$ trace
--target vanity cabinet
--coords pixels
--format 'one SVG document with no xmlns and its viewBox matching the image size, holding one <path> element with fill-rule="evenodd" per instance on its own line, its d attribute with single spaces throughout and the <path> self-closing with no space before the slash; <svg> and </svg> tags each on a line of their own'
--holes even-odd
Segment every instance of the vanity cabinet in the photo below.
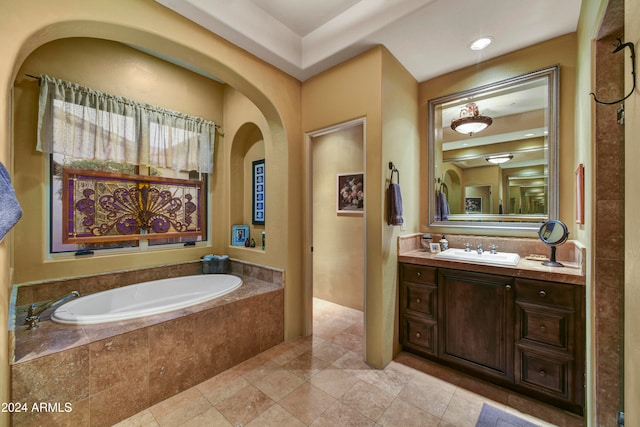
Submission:
<svg viewBox="0 0 640 427">
<path fill-rule="evenodd" d="M 582 287 L 562 284 L 553 282 L 518 279 L 515 282 L 516 323 L 516 341 L 515 382 L 529 393 L 541 397 L 551 396 L 571 407 L 584 400 L 584 316 L 582 308 L 584 304 L 584 293 Z"/>
<path fill-rule="evenodd" d="M 438 332 L 437 323 L 438 296 L 437 279 L 437 268 L 404 264 L 400 270 L 401 281 L 400 294 L 400 307 L 401 317 L 400 334 L 403 347 L 418 355 L 437 355 Z"/>
<path fill-rule="evenodd" d="M 400 263 L 400 338 L 403 350 L 434 360 L 523 393 L 575 413 L 582 414 L 584 398 L 584 286 L 575 285 L 414 264 Z"/>
<path fill-rule="evenodd" d="M 441 316 L 439 320 L 440 334 L 440 358 L 470 370 L 483 372 L 485 375 L 511 381 L 513 377 L 513 335 L 513 279 L 509 277 L 447 269 L 440 269 L 438 273 Z"/>
</svg>

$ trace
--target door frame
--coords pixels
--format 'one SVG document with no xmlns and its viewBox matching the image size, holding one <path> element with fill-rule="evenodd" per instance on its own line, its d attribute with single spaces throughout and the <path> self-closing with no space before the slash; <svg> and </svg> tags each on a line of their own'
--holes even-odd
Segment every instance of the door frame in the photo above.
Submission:
<svg viewBox="0 0 640 427">
<path fill-rule="evenodd" d="M 306 196 L 304 202 L 304 215 L 303 248 L 304 252 L 303 263 L 303 276 L 304 332 L 305 336 L 312 335 L 313 331 L 313 209 L 313 138 L 344 130 L 356 126 L 361 126 L 363 139 L 363 169 L 365 190 L 368 186 L 366 168 L 366 118 L 362 117 L 317 130 L 305 133 L 305 180 L 304 185 Z M 367 209 L 365 200 L 363 217 L 364 223 L 363 243 L 364 247 L 363 280 L 364 291 L 363 312 L 366 317 L 366 263 L 367 257 L 366 234 Z M 366 349 L 366 321 L 365 323 L 364 344 Z"/>
</svg>

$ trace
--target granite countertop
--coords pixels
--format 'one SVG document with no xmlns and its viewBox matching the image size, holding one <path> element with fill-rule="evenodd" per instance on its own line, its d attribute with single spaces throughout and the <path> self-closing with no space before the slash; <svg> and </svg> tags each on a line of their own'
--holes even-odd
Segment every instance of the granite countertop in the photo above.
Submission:
<svg viewBox="0 0 640 427">
<path fill-rule="evenodd" d="M 488 265 L 459 261 L 448 260 L 436 258 L 434 254 L 421 249 L 415 249 L 399 253 L 398 260 L 401 263 L 407 263 L 428 266 L 462 270 L 474 272 L 487 273 L 513 277 L 556 282 L 578 285 L 585 285 L 586 279 L 581 265 L 571 262 L 561 261 L 565 267 L 550 267 L 542 265 L 541 261 L 528 260 L 523 257 L 519 261 L 518 265 L 513 267 Z"/>
</svg>

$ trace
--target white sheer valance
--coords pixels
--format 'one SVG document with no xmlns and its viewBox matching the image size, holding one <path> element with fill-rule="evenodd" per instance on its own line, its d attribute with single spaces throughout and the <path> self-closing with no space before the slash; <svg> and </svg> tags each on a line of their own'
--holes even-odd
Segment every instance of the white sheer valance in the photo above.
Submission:
<svg viewBox="0 0 640 427">
<path fill-rule="evenodd" d="M 211 121 L 104 93 L 69 82 L 43 75 L 40 79 L 37 150 L 47 153 L 54 153 L 77 159 L 91 159 L 175 169 L 179 171 L 196 171 L 210 174 L 213 170 L 213 159 L 216 125 Z"/>
</svg>

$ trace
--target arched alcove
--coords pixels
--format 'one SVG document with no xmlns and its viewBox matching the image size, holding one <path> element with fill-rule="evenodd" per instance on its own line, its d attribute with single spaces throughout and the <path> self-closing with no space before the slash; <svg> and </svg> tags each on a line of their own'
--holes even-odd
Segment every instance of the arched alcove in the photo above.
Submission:
<svg viewBox="0 0 640 427">
<path fill-rule="evenodd" d="M 246 123 L 241 126 L 233 137 L 230 156 L 230 196 L 229 216 L 230 222 L 229 227 L 238 224 L 248 225 L 250 229 L 250 236 L 255 239 L 257 249 L 262 247 L 259 237 L 265 226 L 252 223 L 252 208 L 253 184 L 252 180 L 253 174 L 252 166 L 254 161 L 265 159 L 265 146 L 263 134 L 258 126 L 253 123 Z"/>
</svg>

